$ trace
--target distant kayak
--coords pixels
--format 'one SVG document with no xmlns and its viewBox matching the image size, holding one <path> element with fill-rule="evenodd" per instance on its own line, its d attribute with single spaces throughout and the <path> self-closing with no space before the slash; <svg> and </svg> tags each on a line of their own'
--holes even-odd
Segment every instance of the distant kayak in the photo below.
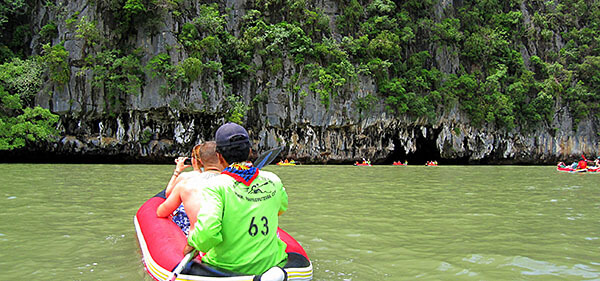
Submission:
<svg viewBox="0 0 600 281">
<path fill-rule="evenodd" d="M 278 163 L 275 165 L 282 166 L 296 166 L 296 164 L 294 163 L 280 163 L 282 162 Z"/>
<path fill-rule="evenodd" d="M 392 166 L 393 165 L 398 166 L 405 166 L 409 165 L 407 163 L 403 163 L 399 161 L 397 162 L 393 162 Z"/>
<path fill-rule="evenodd" d="M 371 164 L 361 163 L 355 163 L 354 166 L 373 166 Z"/>
<path fill-rule="evenodd" d="M 573 169 L 572 167 L 566 166 L 565 167 L 557 166 L 557 171 L 575 173 L 600 173 L 600 167 L 590 167 L 582 169 Z"/>
</svg>

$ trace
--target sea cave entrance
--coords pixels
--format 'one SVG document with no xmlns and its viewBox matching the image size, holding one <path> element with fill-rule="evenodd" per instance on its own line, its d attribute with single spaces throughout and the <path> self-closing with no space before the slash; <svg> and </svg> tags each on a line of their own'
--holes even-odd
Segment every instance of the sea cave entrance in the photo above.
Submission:
<svg viewBox="0 0 600 281">
<path fill-rule="evenodd" d="M 408 152 L 403 147 L 401 138 L 393 137 L 394 151 L 392 151 L 386 159 L 384 164 L 390 164 L 397 160 L 402 162 L 407 161 L 409 165 L 424 165 L 428 161 L 434 161 L 443 162 L 436 144 L 436 137 L 437 133 L 432 129 L 428 128 L 426 136 L 423 135 L 423 131 L 420 130 L 415 134 L 416 138 L 416 151 Z"/>
</svg>

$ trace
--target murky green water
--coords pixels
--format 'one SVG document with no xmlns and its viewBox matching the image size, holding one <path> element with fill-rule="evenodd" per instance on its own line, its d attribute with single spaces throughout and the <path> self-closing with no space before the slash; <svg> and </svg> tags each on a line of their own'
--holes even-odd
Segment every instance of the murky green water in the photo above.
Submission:
<svg viewBox="0 0 600 281">
<path fill-rule="evenodd" d="M 397 167 L 307 166 L 285 167 L 270 166 L 266 168 L 278 174 L 286 185 L 290 200 L 290 210 L 281 217 L 281 226 L 304 246 L 314 265 L 314 280 L 349 280 L 360 281 L 391 280 L 600 280 L 600 175 L 559 173 L 552 167 L 483 166 Z M 152 280 L 144 271 L 132 221 L 137 208 L 148 198 L 162 189 L 170 177 L 173 167 L 168 165 L 52 165 L 0 164 L 0 280 Z"/>
</svg>

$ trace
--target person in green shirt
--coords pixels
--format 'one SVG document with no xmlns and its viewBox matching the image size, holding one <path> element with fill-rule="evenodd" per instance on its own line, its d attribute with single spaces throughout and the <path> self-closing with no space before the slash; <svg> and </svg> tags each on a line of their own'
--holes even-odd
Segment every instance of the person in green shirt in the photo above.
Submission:
<svg viewBox="0 0 600 281">
<path fill-rule="evenodd" d="M 191 252 L 194 248 L 206 254 L 202 257 L 202 262 L 217 268 L 244 274 L 258 275 L 275 266 L 283 267 L 287 261 L 286 244 L 277 237 L 278 215 L 286 211 L 288 206 L 287 194 L 279 177 L 272 173 L 247 166 L 246 161 L 249 155 L 251 146 L 247 131 L 240 125 L 233 123 L 223 124 L 216 132 L 217 155 L 225 168 L 219 176 L 211 178 L 208 182 L 204 182 L 199 195 L 201 202 L 195 227 L 190 233 L 184 253 Z"/>
</svg>

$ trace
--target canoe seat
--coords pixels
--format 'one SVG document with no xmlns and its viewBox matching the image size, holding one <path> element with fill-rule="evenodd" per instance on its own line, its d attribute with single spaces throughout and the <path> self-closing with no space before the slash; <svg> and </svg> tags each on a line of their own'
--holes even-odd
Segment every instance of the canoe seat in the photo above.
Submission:
<svg viewBox="0 0 600 281">
<path fill-rule="evenodd" d="M 198 262 L 195 260 L 191 260 L 182 271 L 182 274 L 195 275 L 211 277 L 221 277 L 242 276 L 247 274 L 242 274 L 222 269 L 203 263 Z M 299 268 L 308 267 L 310 263 L 303 255 L 296 253 L 288 253 L 288 260 L 284 268 Z"/>
</svg>

